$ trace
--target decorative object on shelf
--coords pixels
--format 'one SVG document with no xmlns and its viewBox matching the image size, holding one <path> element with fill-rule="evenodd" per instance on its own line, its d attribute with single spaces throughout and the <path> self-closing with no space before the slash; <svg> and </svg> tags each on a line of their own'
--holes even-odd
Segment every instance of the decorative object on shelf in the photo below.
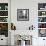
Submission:
<svg viewBox="0 0 46 46">
<path fill-rule="evenodd" d="M 17 21 L 29 21 L 29 9 L 17 9 Z"/>
<path fill-rule="evenodd" d="M 35 27 L 32 25 L 30 27 L 29 25 L 29 30 L 34 30 Z"/>
<path fill-rule="evenodd" d="M 42 12 L 42 15 L 45 15 L 45 12 Z"/>
<path fill-rule="evenodd" d="M 46 17 L 38 17 L 38 22 L 46 22 Z"/>
<path fill-rule="evenodd" d="M 0 29 L 3 30 L 8 30 L 8 23 L 0 23 Z"/>
<path fill-rule="evenodd" d="M 0 23 L 0 35 L 5 35 L 5 37 L 8 37 L 8 23 Z"/>
<path fill-rule="evenodd" d="M 46 11 L 38 11 L 38 16 L 46 16 Z"/>
<path fill-rule="evenodd" d="M 0 5 L 0 9 L 1 11 L 1 7 Z"/>
<path fill-rule="evenodd" d="M 42 11 L 42 16 L 46 16 L 46 11 Z"/>
<path fill-rule="evenodd" d="M 44 10 L 44 8 L 40 8 L 40 10 Z"/>
<path fill-rule="evenodd" d="M 39 37 L 46 37 L 46 29 L 39 29 Z"/>
<path fill-rule="evenodd" d="M 16 30 L 16 26 L 12 23 L 11 24 L 11 30 Z"/>
<path fill-rule="evenodd" d="M 0 3 L 0 10 L 8 10 L 8 3 Z"/>
<path fill-rule="evenodd" d="M 0 16 L 8 16 L 8 11 L 0 11 Z"/>
<path fill-rule="evenodd" d="M 46 3 L 38 3 L 38 10 L 46 10 Z"/>
<path fill-rule="evenodd" d="M 38 26 L 38 28 L 46 28 L 46 23 L 41 24 L 43 23 L 39 23 Z"/>
<path fill-rule="evenodd" d="M 5 6 L 5 10 L 8 10 L 8 6 Z"/>
<path fill-rule="evenodd" d="M 8 19 L 7 21 L 8 17 L 0 17 L 0 22 L 8 22 Z"/>
<path fill-rule="evenodd" d="M 44 20 L 40 17 L 38 17 L 38 22 L 42 22 Z"/>
</svg>

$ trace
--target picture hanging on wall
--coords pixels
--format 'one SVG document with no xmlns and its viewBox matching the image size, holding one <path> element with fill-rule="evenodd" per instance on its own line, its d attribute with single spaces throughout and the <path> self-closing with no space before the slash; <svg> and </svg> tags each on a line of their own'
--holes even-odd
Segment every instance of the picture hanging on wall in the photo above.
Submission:
<svg viewBox="0 0 46 46">
<path fill-rule="evenodd" d="M 29 9 L 17 9 L 17 21 L 29 21 Z"/>
</svg>

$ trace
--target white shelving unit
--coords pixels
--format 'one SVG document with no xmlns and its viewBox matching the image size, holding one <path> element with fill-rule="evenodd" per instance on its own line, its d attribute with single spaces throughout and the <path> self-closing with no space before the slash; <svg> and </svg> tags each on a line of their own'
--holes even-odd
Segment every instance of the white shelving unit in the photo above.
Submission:
<svg viewBox="0 0 46 46">
<path fill-rule="evenodd" d="M 9 10 L 8 7 L 9 9 L 8 4 L 7 0 L 5 4 L 5 2 L 0 0 L 1 4 L 0 2 L 0 26 L 1 30 L 0 28 L 1 32 L 0 30 L 0 37 L 1 35 L 0 40 L 0 45 L 8 45 L 8 30 L 9 26 L 8 28 L 9 22 L 9 13 L 8 12 Z M 2 28 L 5 27 L 4 29 Z M 6 6 L 6 7 L 5 8 L 5 6 Z M 6 12 L 7 12 L 7 13 L 6 14 Z M 2 25 L 3 26 L 1 26 L 1 25 Z M 2 32 L 3 32 L 3 33 L 2 34 Z"/>
<path fill-rule="evenodd" d="M 5 36 L 8 37 L 8 22 L 9 24 L 8 19 L 9 19 L 8 16 L 8 3 L 0 3 L 0 31 L 1 29 L 0 35 L 7 35 Z M 3 31 L 3 34 L 2 33 Z M 5 33 L 4 34 L 4 32 L 5 32 Z"/>
<path fill-rule="evenodd" d="M 46 3 L 40 3 L 38 4 L 38 30 L 40 35 L 39 35 L 40 37 L 46 37 L 46 35 L 45 34 L 41 34 L 41 31 L 45 31 L 46 34 Z M 41 35 L 41 36 L 40 35 Z M 43 36 L 42 36 L 43 35 Z"/>
</svg>

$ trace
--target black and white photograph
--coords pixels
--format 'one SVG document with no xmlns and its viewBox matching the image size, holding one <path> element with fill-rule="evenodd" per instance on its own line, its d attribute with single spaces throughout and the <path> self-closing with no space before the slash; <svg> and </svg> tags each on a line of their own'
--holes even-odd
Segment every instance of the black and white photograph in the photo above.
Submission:
<svg viewBox="0 0 46 46">
<path fill-rule="evenodd" d="M 17 9 L 17 21 L 29 21 L 29 9 Z"/>
</svg>

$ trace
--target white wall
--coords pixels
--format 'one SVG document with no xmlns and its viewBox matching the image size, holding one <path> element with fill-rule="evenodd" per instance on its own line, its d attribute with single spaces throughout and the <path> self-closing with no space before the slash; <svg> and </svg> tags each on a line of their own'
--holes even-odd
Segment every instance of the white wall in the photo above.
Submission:
<svg viewBox="0 0 46 46">
<path fill-rule="evenodd" d="M 15 31 L 21 32 L 18 30 L 22 30 L 26 32 L 25 33 L 27 32 L 24 30 L 28 30 L 28 27 L 32 25 L 32 23 L 35 27 L 35 30 L 33 30 L 37 33 L 36 34 L 32 33 L 35 34 L 32 36 L 37 36 L 37 37 L 34 37 L 33 40 L 33 46 L 41 46 L 37 44 L 40 43 L 44 44 L 43 43 L 43 41 L 41 39 L 43 38 L 38 38 L 38 31 L 37 26 L 38 28 L 38 17 L 37 19 L 38 15 L 38 3 L 46 3 L 46 0 L 11 0 L 11 22 L 15 24 L 16 25 L 16 29 L 18 29 Z M 17 21 L 17 9 L 29 9 L 29 21 Z M 36 41 L 36 39 L 37 39 L 37 40 Z"/>
<path fill-rule="evenodd" d="M 12 22 L 14 22 L 16 26 L 17 31 L 18 30 L 26 30 L 30 27 L 28 26 L 35 25 L 36 28 L 37 23 L 36 25 L 37 21 L 37 2 L 30 0 L 13 0 L 15 1 L 12 0 L 11 5 L 11 12 L 12 18 L 11 16 Z M 17 9 L 29 9 L 29 21 L 17 21 Z M 33 2 L 33 3 L 32 4 L 32 2 Z"/>
<path fill-rule="evenodd" d="M 46 2 L 46 0 L 11 0 L 11 22 L 15 24 L 16 25 L 16 29 L 19 30 L 26 30 L 30 27 L 28 26 L 34 25 L 36 30 L 38 26 L 37 22 L 38 24 L 38 17 L 37 19 L 38 13 L 38 3 L 41 3 L 39 2 L 44 3 Z M 17 9 L 29 9 L 29 21 L 17 21 Z"/>
</svg>

